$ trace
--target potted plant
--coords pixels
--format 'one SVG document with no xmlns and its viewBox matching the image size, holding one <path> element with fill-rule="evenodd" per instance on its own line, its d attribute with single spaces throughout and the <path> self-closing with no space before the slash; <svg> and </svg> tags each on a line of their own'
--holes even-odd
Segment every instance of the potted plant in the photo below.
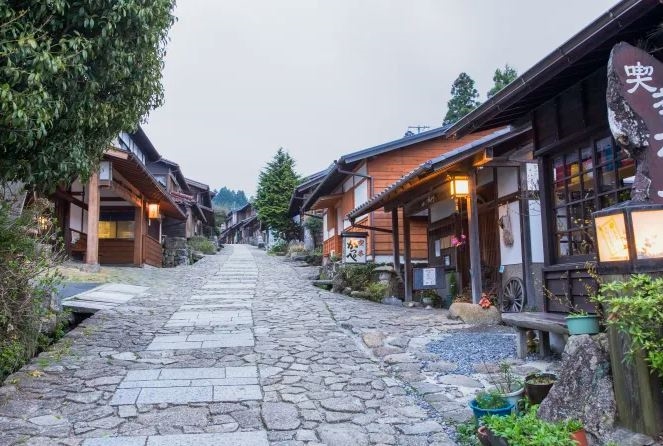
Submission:
<svg viewBox="0 0 663 446">
<path fill-rule="evenodd" d="M 489 415 L 506 416 L 513 410 L 514 405 L 501 396 L 494 388 L 492 391 L 483 391 L 478 393 L 474 399 L 469 402 L 469 406 L 473 411 L 477 424 L 478 424 L 480 418 Z"/>
<path fill-rule="evenodd" d="M 514 405 L 514 409 L 518 407 L 518 403 L 522 398 L 524 391 L 524 381 L 513 373 L 511 364 L 503 360 L 498 367 L 498 371 L 489 375 L 489 380 L 499 395 Z"/>
<path fill-rule="evenodd" d="M 569 333 L 571 335 L 589 334 L 591 335 L 599 333 L 600 329 L 599 324 L 599 316 L 595 314 L 589 314 L 584 311 L 580 310 L 578 311 L 573 311 L 566 316 L 566 322 Z"/>
<path fill-rule="evenodd" d="M 557 375 L 550 373 L 534 373 L 526 376 L 525 381 L 525 391 L 531 404 L 536 405 L 542 402 L 548 394 L 553 385 L 557 379 Z"/>
<path fill-rule="evenodd" d="M 539 445 L 572 446 L 579 446 L 571 437 L 567 422 L 552 423 L 541 420 L 537 417 L 538 406 L 534 405 L 522 417 L 512 414 L 505 417 L 493 416 L 486 416 L 483 421 L 485 427 L 483 431 L 487 437 L 490 445 L 494 446 Z"/>
<path fill-rule="evenodd" d="M 588 446 L 588 442 L 585 430 L 583 425 L 580 421 L 576 420 L 567 420 L 566 424 L 568 431 L 572 440 L 576 442 L 578 446 Z"/>
</svg>

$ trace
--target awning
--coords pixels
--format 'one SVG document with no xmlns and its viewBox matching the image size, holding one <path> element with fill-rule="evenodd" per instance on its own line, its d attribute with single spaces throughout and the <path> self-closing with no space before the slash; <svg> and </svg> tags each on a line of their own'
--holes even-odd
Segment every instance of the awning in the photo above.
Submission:
<svg viewBox="0 0 663 446">
<path fill-rule="evenodd" d="M 342 199 L 343 194 L 330 194 L 332 195 L 327 195 L 319 197 L 314 204 L 309 208 L 312 210 L 320 210 L 333 207 L 336 203 Z"/>
<path fill-rule="evenodd" d="M 131 153 L 113 149 L 109 149 L 104 154 L 104 158 L 112 162 L 112 168 L 121 174 L 133 187 L 139 191 L 143 199 L 153 202 L 158 202 L 160 206 L 160 212 L 174 218 L 184 220 L 186 216 L 173 199 L 162 187 L 147 169 L 142 162 Z"/>
</svg>

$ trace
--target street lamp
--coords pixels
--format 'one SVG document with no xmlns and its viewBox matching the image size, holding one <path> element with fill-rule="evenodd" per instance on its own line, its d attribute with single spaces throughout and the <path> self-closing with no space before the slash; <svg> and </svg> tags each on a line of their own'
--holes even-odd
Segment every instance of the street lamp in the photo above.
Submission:
<svg viewBox="0 0 663 446">
<path fill-rule="evenodd" d="M 648 202 L 630 200 L 593 213 L 598 253 L 599 268 L 605 273 L 634 272 L 650 272 L 660 270 L 663 259 L 663 205 L 652 204 Z"/>
</svg>

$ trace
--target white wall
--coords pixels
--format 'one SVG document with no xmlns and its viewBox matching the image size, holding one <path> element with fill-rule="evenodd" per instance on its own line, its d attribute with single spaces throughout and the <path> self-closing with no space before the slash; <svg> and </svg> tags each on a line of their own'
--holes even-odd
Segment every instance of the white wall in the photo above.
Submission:
<svg viewBox="0 0 663 446">
<path fill-rule="evenodd" d="M 529 221 L 530 229 L 531 251 L 531 261 L 534 263 L 544 263 L 542 224 L 541 213 L 541 206 L 539 200 L 529 200 Z"/>
<path fill-rule="evenodd" d="M 500 227 L 499 232 L 501 259 L 501 265 L 507 265 L 522 264 L 522 254 L 521 233 L 519 207 L 519 201 L 515 201 L 498 207 L 498 219 L 507 214 L 507 205 L 508 208 L 514 242 L 512 246 L 507 246 L 504 244 L 503 233 L 504 232 Z"/>
<path fill-rule="evenodd" d="M 497 169 L 497 179 L 498 197 L 503 197 L 508 195 L 514 193 L 518 192 L 519 188 L 518 181 L 518 169 L 514 167 L 504 167 Z"/>
</svg>

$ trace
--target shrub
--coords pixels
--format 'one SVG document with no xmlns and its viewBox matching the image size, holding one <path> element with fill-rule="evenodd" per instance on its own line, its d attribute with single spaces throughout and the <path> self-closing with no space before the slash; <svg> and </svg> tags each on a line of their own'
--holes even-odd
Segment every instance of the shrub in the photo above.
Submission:
<svg viewBox="0 0 663 446">
<path fill-rule="evenodd" d="M 381 283 L 374 283 L 367 284 L 366 291 L 370 296 L 370 300 L 377 302 L 381 302 L 385 295 L 389 287 L 387 284 Z"/>
<path fill-rule="evenodd" d="M 507 416 L 490 415 L 482 418 L 482 422 L 496 436 L 501 437 L 507 441 L 509 445 L 518 446 L 576 446 L 576 442 L 571 439 L 569 426 L 567 422 L 552 423 L 541 420 L 537 418 L 537 413 L 538 405 L 534 405 L 521 417 L 515 414 L 511 414 Z"/>
<path fill-rule="evenodd" d="M 625 281 L 617 281 L 601 284 L 595 300 L 604 305 L 609 312 L 607 319 L 607 324 L 628 335 L 631 339 L 633 348 L 628 352 L 631 357 L 637 349 L 641 349 L 653 372 L 663 378 L 663 323 L 663 278 L 654 278 L 645 274 L 635 274 Z"/>
<path fill-rule="evenodd" d="M 287 243 L 286 241 L 282 239 L 278 239 L 271 245 L 268 251 L 269 254 L 276 255 L 285 255 L 287 250 Z"/>
<path fill-rule="evenodd" d="M 9 206 L 0 202 L 0 381 L 19 368 L 50 341 L 45 339 L 42 333 L 42 320 L 50 311 L 50 300 L 61 278 L 54 268 L 63 258 L 60 244 L 56 240 L 52 230 L 54 226 L 48 216 L 50 205 L 46 200 L 38 200 L 30 207 L 25 209 L 22 215 L 15 218 L 11 216 Z"/>
<path fill-rule="evenodd" d="M 213 242 L 205 237 L 201 236 L 194 236 L 188 239 L 188 244 L 192 250 L 201 252 L 204 254 L 216 254 L 216 248 Z"/>
<path fill-rule="evenodd" d="M 290 242 L 290 243 L 287 248 L 287 253 L 289 256 L 301 254 L 308 254 L 308 250 L 305 248 L 303 243 L 299 242 Z"/>
<path fill-rule="evenodd" d="M 345 282 L 348 286 L 354 290 L 364 290 L 371 283 L 373 271 L 375 269 L 375 265 L 371 263 L 366 264 L 350 265 L 344 265 L 339 268 L 337 274 L 340 274 L 343 282 Z"/>
</svg>

